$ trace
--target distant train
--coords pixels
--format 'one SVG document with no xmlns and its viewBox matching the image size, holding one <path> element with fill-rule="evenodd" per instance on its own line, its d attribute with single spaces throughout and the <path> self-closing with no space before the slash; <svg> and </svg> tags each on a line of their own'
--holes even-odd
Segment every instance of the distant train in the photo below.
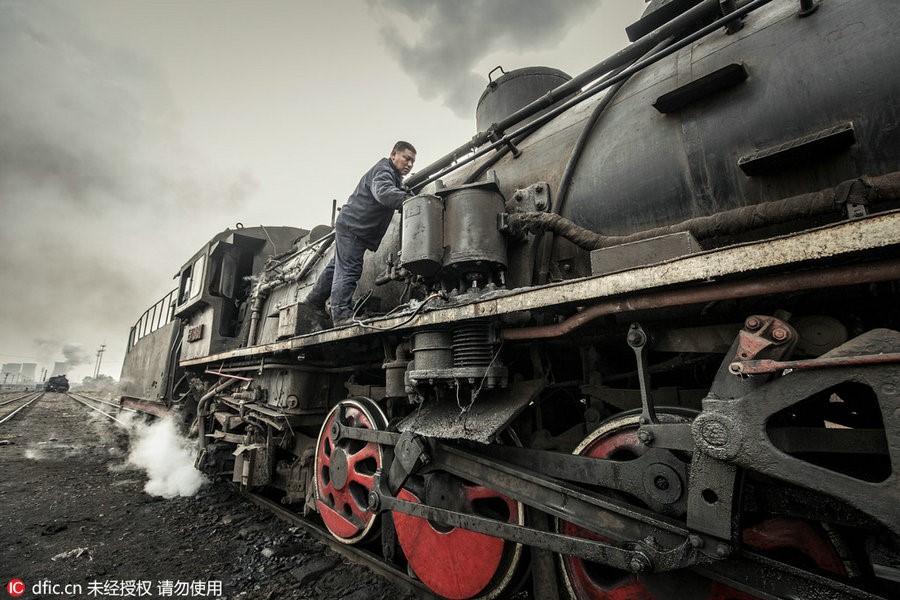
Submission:
<svg viewBox="0 0 900 600">
<path fill-rule="evenodd" d="M 362 546 L 443 597 L 493 599 L 526 592 L 533 598 L 900 598 L 900 51 L 900 4 L 894 0 L 653 0 L 628 32 L 632 44 L 576 78 L 546 67 L 511 71 L 491 82 L 477 105 L 478 135 L 406 180 L 415 191 L 377 251 L 366 255 L 353 324 L 322 329 L 303 317 L 301 303 L 334 251 L 332 228 L 251 227 L 222 231 L 178 271 L 178 287 L 150 308 L 132 328 L 122 376 L 123 403 L 157 414 L 178 414 L 197 436 L 200 468 L 276 498 L 297 513 L 320 521 L 342 544 Z"/>
<path fill-rule="evenodd" d="M 51 392 L 67 392 L 70 386 L 66 375 L 57 375 L 59 376 L 50 377 L 44 385 L 44 390 Z"/>
</svg>

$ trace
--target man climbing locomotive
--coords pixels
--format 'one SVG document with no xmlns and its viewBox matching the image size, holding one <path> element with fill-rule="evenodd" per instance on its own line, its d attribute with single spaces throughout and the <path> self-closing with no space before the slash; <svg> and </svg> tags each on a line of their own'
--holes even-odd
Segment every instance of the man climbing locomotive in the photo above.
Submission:
<svg viewBox="0 0 900 600">
<path fill-rule="evenodd" d="M 416 150 L 409 142 L 397 141 L 388 158 L 383 158 L 364 174 L 335 221 L 335 252 L 306 299 L 304 309 L 315 315 L 324 315 L 326 303 L 330 296 L 331 317 L 336 328 L 349 323 L 353 314 L 353 295 L 363 268 L 363 257 L 366 250 L 373 251 L 377 249 L 389 226 L 394 212 L 400 209 L 404 201 L 413 194 L 403 187 L 403 177 L 409 174 L 415 162 Z"/>
</svg>

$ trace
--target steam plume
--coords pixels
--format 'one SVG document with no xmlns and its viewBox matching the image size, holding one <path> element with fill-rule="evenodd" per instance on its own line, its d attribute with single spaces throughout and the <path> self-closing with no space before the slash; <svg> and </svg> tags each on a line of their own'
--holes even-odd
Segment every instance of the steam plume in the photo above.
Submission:
<svg viewBox="0 0 900 600">
<path fill-rule="evenodd" d="M 194 495 L 206 481 L 202 474 L 193 467 L 193 445 L 186 439 L 180 436 L 173 420 L 167 417 L 150 425 L 139 424 L 132 430 L 131 447 L 128 459 L 129 463 L 145 470 L 149 479 L 144 488 L 147 494 L 169 498 Z"/>
</svg>

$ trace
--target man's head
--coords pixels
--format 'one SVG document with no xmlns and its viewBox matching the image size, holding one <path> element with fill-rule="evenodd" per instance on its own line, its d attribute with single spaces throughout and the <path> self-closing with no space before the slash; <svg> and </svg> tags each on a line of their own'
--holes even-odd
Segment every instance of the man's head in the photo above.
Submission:
<svg viewBox="0 0 900 600">
<path fill-rule="evenodd" d="M 390 159 L 395 168 L 404 176 L 410 172 L 415 162 L 416 154 L 416 150 L 410 143 L 403 141 L 397 141 L 390 154 Z"/>
</svg>

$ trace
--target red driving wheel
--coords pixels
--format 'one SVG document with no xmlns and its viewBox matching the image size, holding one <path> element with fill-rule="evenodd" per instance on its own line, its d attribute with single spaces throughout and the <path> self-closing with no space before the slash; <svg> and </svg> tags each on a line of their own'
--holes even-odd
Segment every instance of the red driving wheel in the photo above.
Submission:
<svg viewBox="0 0 900 600">
<path fill-rule="evenodd" d="M 373 485 L 374 474 L 382 465 L 382 452 L 380 446 L 374 443 L 344 438 L 335 441 L 332 434 L 332 426 L 339 417 L 343 426 L 380 430 L 384 430 L 387 425 L 387 419 L 381 410 L 373 401 L 359 398 L 342 401 L 331 410 L 324 422 L 317 441 L 315 460 L 315 477 L 317 508 L 325 525 L 335 538 L 347 544 L 353 544 L 363 539 L 372 529 L 376 521 L 376 514 L 368 510 L 368 497 Z"/>
<path fill-rule="evenodd" d="M 459 528 L 442 526 L 421 518 L 395 512 L 393 516 L 399 542 L 415 575 L 436 594 L 449 599 L 497 598 L 515 578 L 522 551 L 521 546 L 495 537 Z M 524 511 L 522 506 L 509 498 L 485 487 L 461 483 L 452 491 L 456 496 L 453 503 L 457 510 L 481 516 L 489 516 L 511 523 L 524 524 Z M 396 495 L 399 499 L 418 503 L 422 500 L 407 489 L 403 489 Z"/>
<path fill-rule="evenodd" d="M 640 576 L 626 571 L 568 556 L 561 556 L 563 580 L 570 596 L 577 600 L 655 600 L 691 598 L 703 598 L 707 600 L 754 600 L 753 596 L 686 570 Z M 828 535 L 817 525 L 799 519 L 778 517 L 765 520 L 743 531 L 743 544 L 764 553 L 791 553 L 815 564 L 818 568 L 840 575 L 846 574 L 844 566 Z M 638 458 L 648 449 L 637 437 L 639 415 L 627 415 L 607 422 L 586 438 L 575 450 L 575 454 L 603 459 L 626 460 Z M 603 537 L 564 521 L 559 521 L 557 530 L 567 535 L 602 541 L 609 541 Z M 685 422 L 691 420 L 680 415 L 662 414 L 661 419 Z M 622 497 L 614 492 L 609 492 L 609 496 Z"/>
</svg>

